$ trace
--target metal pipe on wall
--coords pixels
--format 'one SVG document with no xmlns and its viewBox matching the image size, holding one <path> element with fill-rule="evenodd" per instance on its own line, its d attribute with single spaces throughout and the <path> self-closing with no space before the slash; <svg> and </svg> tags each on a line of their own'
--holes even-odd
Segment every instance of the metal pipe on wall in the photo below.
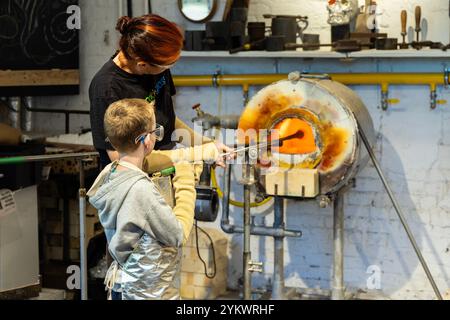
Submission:
<svg viewBox="0 0 450 320">
<path fill-rule="evenodd" d="M 26 132 L 31 132 L 33 129 L 33 117 L 32 112 L 28 109 L 32 109 L 34 106 L 34 98 L 30 96 L 26 96 L 28 97 L 24 97 L 23 101 L 25 105 L 25 110 L 23 110 L 23 113 L 22 130 Z"/>
<path fill-rule="evenodd" d="M 344 213 L 343 196 L 343 192 L 339 191 L 334 195 L 333 212 L 333 240 L 334 244 L 333 267 L 333 275 L 331 295 L 331 300 L 343 300 L 345 296 L 344 277 Z"/>
<path fill-rule="evenodd" d="M 272 300 L 280 300 L 284 299 L 284 292 L 285 288 L 284 277 L 284 237 L 274 237 L 274 275 L 272 293 Z M 274 219 L 273 228 L 284 228 L 284 199 L 280 197 L 274 197 Z"/>
<path fill-rule="evenodd" d="M 450 84 L 444 73 L 337 73 L 335 74 L 328 74 L 332 80 L 348 85 L 380 85 L 384 84 L 409 85 L 427 85 L 431 84 L 442 85 L 448 85 Z M 287 79 L 288 74 L 255 74 L 229 75 L 218 74 L 214 75 L 186 75 L 174 76 L 174 82 L 176 86 L 212 86 L 215 84 L 219 86 L 233 86 L 256 85 L 267 85 L 280 80 Z"/>
<path fill-rule="evenodd" d="M 431 272 L 423 256 L 411 230 L 407 222 L 404 214 L 386 178 L 376 157 L 374 152 L 371 147 L 366 135 L 363 129 L 362 129 L 358 123 L 358 127 L 360 127 L 359 133 L 367 151 L 388 195 L 405 231 L 416 254 L 433 289 L 438 300 L 443 300 L 443 298 L 431 273 Z"/>
<path fill-rule="evenodd" d="M 29 112 L 48 113 L 55 113 L 64 114 L 65 118 L 65 132 L 66 134 L 70 133 L 70 115 L 73 114 L 78 114 L 89 115 L 91 111 L 83 110 L 75 110 L 55 109 L 35 108 L 30 108 L 30 106 L 26 104 L 25 103 L 24 109 Z"/>
<path fill-rule="evenodd" d="M 131 0 L 127 0 L 127 16 L 129 17 L 133 17 L 133 1 Z"/>
<path fill-rule="evenodd" d="M 119 18 L 123 16 L 124 16 L 124 9 L 123 11 L 124 4 L 124 0 L 118 0 L 118 16 Z"/>
<path fill-rule="evenodd" d="M 430 88 L 430 108 L 435 109 L 437 104 L 445 103 L 445 101 L 440 101 L 436 99 L 436 85 L 449 85 L 449 70 L 445 69 L 443 73 L 347 73 L 329 74 L 330 79 L 346 85 L 379 85 L 382 93 L 381 102 L 381 108 L 386 111 L 390 102 L 388 90 L 390 85 L 428 85 Z M 267 85 L 287 78 L 288 74 L 255 74 L 233 75 L 214 74 L 212 75 L 192 75 L 174 76 L 174 82 L 176 86 L 242 86 L 244 91 L 248 90 L 248 86 L 253 85 Z"/>
<path fill-rule="evenodd" d="M 20 130 L 21 128 L 21 98 L 19 97 L 10 97 L 8 100 L 9 105 L 11 109 L 10 108 L 9 116 L 10 122 L 12 127 Z"/>
<path fill-rule="evenodd" d="M 251 300 L 251 273 L 249 269 L 250 268 L 251 254 L 250 244 L 251 230 L 251 222 L 250 203 L 251 187 L 249 184 L 245 184 L 244 187 L 244 237 L 243 260 L 243 265 L 244 287 L 244 300 Z M 245 166 L 249 168 L 249 165 Z"/>
<path fill-rule="evenodd" d="M 241 226 L 238 226 L 230 223 L 229 216 L 231 184 L 231 165 L 227 164 L 225 168 L 223 182 L 224 183 L 223 188 L 222 209 L 221 226 L 222 230 L 226 233 L 230 234 L 237 233 L 243 233 L 245 229 Z M 302 232 L 298 230 L 289 230 L 282 228 L 277 228 L 262 226 L 250 225 L 250 231 L 251 235 L 265 236 L 280 237 L 302 237 Z"/>
<path fill-rule="evenodd" d="M 86 233 L 86 195 L 85 180 L 84 163 L 84 159 L 80 159 L 79 162 L 80 173 L 79 200 L 79 213 L 80 235 L 80 262 L 81 284 L 81 300 L 88 300 L 87 282 L 87 272 Z"/>
</svg>

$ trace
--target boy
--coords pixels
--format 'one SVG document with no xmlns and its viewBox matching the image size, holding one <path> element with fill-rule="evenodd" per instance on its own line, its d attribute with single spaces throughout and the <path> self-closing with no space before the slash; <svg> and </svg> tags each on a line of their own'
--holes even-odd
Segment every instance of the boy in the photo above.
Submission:
<svg viewBox="0 0 450 320">
<path fill-rule="evenodd" d="M 156 141 L 163 139 L 163 127 L 156 125 L 153 105 L 142 99 L 125 99 L 113 103 L 106 111 L 104 123 L 106 136 L 120 155 L 120 159 L 105 167 L 88 193 L 90 203 L 97 209 L 108 241 L 108 248 L 114 261 L 109 269 L 105 282 L 113 292 L 122 292 L 122 300 L 139 299 L 179 299 L 179 280 L 181 253 L 181 246 L 189 236 L 193 223 L 196 193 L 194 172 L 192 164 L 182 163 L 175 165 L 176 171 L 173 181 L 176 204 L 173 210 L 168 206 L 146 173 L 142 171 L 143 159 L 152 152 Z"/>
</svg>

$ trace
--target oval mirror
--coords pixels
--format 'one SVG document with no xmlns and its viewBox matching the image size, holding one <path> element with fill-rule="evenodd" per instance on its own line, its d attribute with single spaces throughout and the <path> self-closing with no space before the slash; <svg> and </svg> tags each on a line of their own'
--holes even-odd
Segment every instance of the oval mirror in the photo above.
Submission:
<svg viewBox="0 0 450 320">
<path fill-rule="evenodd" d="M 178 0 L 178 5 L 180 10 L 184 17 L 190 21 L 199 23 L 207 21 L 211 19 L 215 13 L 217 6 L 217 0 Z"/>
</svg>

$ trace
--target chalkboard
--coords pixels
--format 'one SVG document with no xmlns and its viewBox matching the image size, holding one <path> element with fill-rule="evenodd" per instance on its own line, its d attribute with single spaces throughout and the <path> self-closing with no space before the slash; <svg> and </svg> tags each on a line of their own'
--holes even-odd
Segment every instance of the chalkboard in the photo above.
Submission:
<svg viewBox="0 0 450 320">
<path fill-rule="evenodd" d="M 67 27 L 67 21 L 71 14 L 67 12 L 67 8 L 72 5 L 78 5 L 78 0 L 0 0 L 0 69 L 23 70 L 60 69 L 79 69 L 79 30 Z"/>
</svg>

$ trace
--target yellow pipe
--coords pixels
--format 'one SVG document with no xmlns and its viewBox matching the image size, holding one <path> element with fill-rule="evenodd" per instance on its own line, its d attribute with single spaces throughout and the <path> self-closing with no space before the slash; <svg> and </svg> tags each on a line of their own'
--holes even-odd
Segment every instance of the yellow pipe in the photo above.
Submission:
<svg viewBox="0 0 450 320">
<path fill-rule="evenodd" d="M 388 108 L 389 103 L 399 103 L 398 99 L 388 99 L 388 93 L 389 85 L 429 85 L 432 97 L 434 95 L 437 85 L 447 85 L 446 78 L 444 73 L 338 73 L 336 74 L 329 74 L 332 80 L 348 85 L 380 85 L 382 94 L 382 99 L 381 103 L 383 111 Z M 230 75 L 219 75 L 196 75 L 174 76 L 174 82 L 176 86 L 242 86 L 245 95 L 248 91 L 249 85 L 267 85 L 287 78 L 287 74 L 252 74 Z M 435 97 L 431 102 L 431 108 L 435 109 Z M 444 101 L 439 100 L 440 104 Z"/>
<path fill-rule="evenodd" d="M 348 85 L 393 85 L 445 85 L 444 73 L 339 73 L 337 74 L 329 74 L 332 80 Z M 287 74 L 244 74 L 242 75 L 220 75 L 216 76 L 217 81 L 217 85 L 224 86 L 264 85 L 267 85 L 280 80 L 287 79 Z M 213 80 L 215 76 L 211 75 L 186 75 L 184 76 L 174 76 L 174 81 L 176 86 L 212 86 L 215 82 Z"/>
</svg>

